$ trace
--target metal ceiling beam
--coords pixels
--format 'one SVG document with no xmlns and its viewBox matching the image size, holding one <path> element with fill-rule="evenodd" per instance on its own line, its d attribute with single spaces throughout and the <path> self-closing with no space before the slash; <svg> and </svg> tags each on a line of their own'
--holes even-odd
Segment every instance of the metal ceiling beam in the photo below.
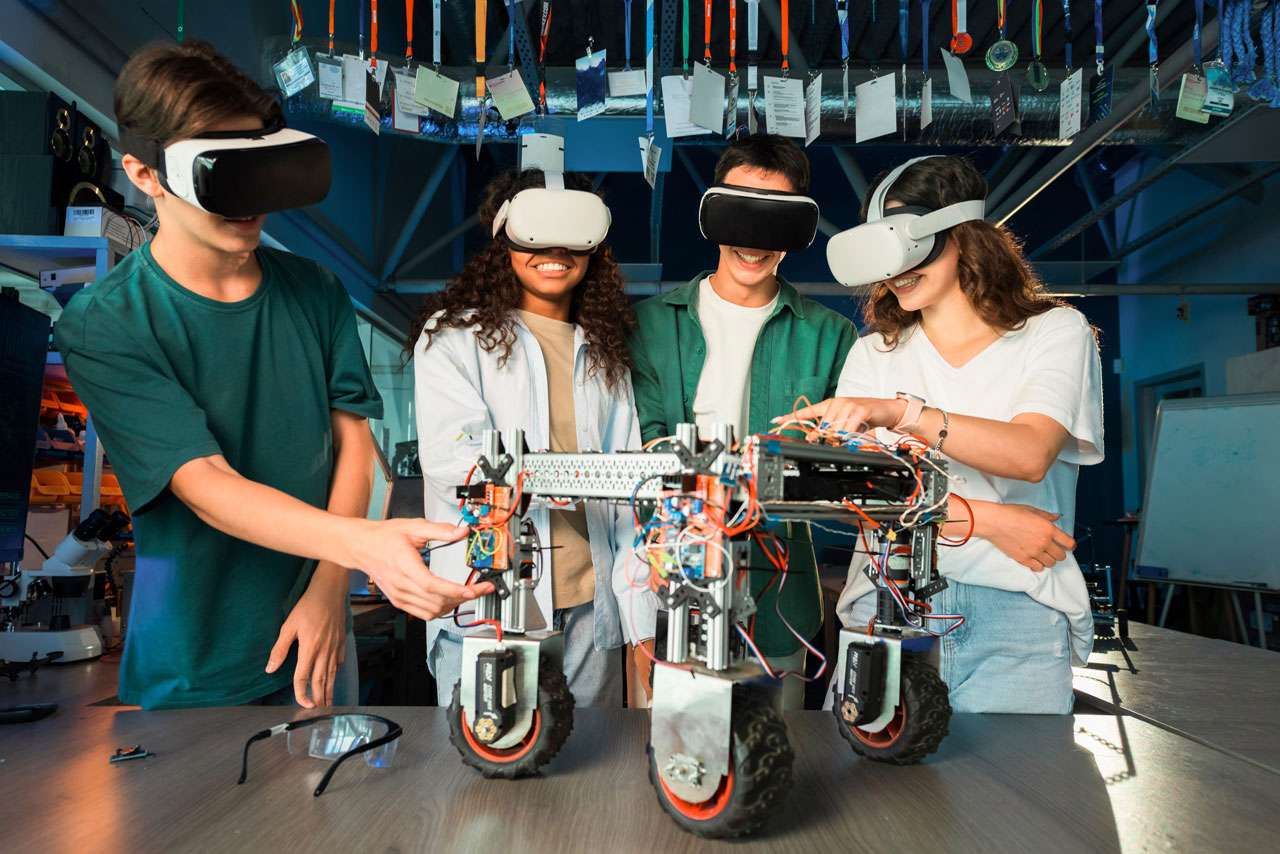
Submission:
<svg viewBox="0 0 1280 854">
<path fill-rule="evenodd" d="M 868 189 L 868 180 L 850 150 L 839 146 L 830 148 L 834 155 L 860 205 L 864 202 Z"/>
<path fill-rule="evenodd" d="M 988 215 L 988 220 L 997 223 L 1004 223 L 1105 139 L 1149 104 L 1149 92 L 1147 87 L 1136 87 L 1114 106 L 1110 115 L 1084 129 L 1028 182 L 996 211 Z M 1193 44 L 1188 41 L 1171 54 L 1162 65 L 1161 89 L 1167 88 L 1194 64 Z M 1211 54 L 1218 44 L 1218 20 L 1216 16 L 1202 28 L 1203 54 Z"/>
<path fill-rule="evenodd" d="M 418 265 L 446 247 L 455 239 L 479 224 L 479 214 L 473 214 L 453 228 L 443 234 L 429 245 L 401 265 L 399 269 L 406 272 L 415 269 Z M 391 288 L 398 291 L 400 287 L 396 286 Z"/>
<path fill-rule="evenodd" d="M 1019 159 L 1012 165 L 996 187 L 989 194 L 987 200 L 987 207 L 995 207 L 1008 195 L 1027 172 L 1036 165 L 1040 158 L 1040 148 L 1028 148 L 1020 151 Z"/>
<path fill-rule="evenodd" d="M 1247 174 L 1248 170 L 1242 167 L 1225 164 L 1203 163 L 1184 164 L 1181 169 L 1187 173 L 1218 187 L 1225 187 Z M 1265 197 L 1264 189 L 1257 185 L 1253 185 L 1241 191 L 1240 197 L 1254 204 L 1262 202 Z"/>
<path fill-rule="evenodd" d="M 1186 209 L 1118 249 L 1113 255 L 1113 259 L 1118 260 L 1168 234 L 1212 209 L 1238 196 L 1241 191 L 1280 171 L 1280 161 L 1260 167 L 1237 181 L 1191 207 Z"/>
<path fill-rule="evenodd" d="M 1086 163 L 1082 162 L 1076 164 L 1076 169 L 1092 211 L 1098 209 L 1100 204 L 1099 195 L 1095 185 L 1088 171 Z M 1099 218 L 1097 224 L 1108 253 L 1114 255 L 1116 247 L 1116 238 L 1114 234 L 1112 225 L 1103 218 Z"/>
<path fill-rule="evenodd" d="M 450 147 L 441 149 L 439 158 L 427 179 L 403 225 L 392 249 L 383 263 L 380 278 L 385 280 L 391 277 L 416 231 L 427 209 L 456 158 L 457 147 Z"/>
<path fill-rule="evenodd" d="M 1179 163 L 1229 129 L 1234 127 L 1261 105 L 1256 103 L 1248 106 L 1224 121 L 1192 144 L 1163 161 L 1159 165 L 1138 177 L 1135 181 L 1076 221 L 1054 237 L 1030 253 L 1027 258 L 1034 260 L 1043 256 L 1063 245 L 1069 240 L 1116 209 L 1122 204 L 1134 198 L 1176 167 Z"/>
</svg>

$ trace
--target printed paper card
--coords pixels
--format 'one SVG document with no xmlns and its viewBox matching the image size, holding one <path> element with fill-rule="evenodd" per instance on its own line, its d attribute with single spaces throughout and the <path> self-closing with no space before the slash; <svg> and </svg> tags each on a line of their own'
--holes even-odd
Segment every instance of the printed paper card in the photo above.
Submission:
<svg viewBox="0 0 1280 854">
<path fill-rule="evenodd" d="M 666 136 L 671 139 L 687 136 L 707 134 L 709 131 L 691 121 L 690 116 L 692 89 L 692 80 L 679 75 L 669 75 L 661 78 L 661 84 Z"/>
<path fill-rule="evenodd" d="M 306 48 L 301 46 L 287 54 L 281 61 L 274 64 L 273 68 L 278 85 L 286 98 L 293 96 L 311 84 L 315 79 Z"/>
<path fill-rule="evenodd" d="M 534 111 L 534 105 L 518 69 L 514 69 L 501 76 L 487 79 L 488 88 L 495 105 L 503 119 L 508 121 Z"/>
<path fill-rule="evenodd" d="M 343 95 L 343 74 L 341 58 L 322 56 L 317 59 L 318 96 L 324 99 L 335 100 L 341 99 Z"/>
<path fill-rule="evenodd" d="M 579 122 L 603 113 L 606 107 L 606 50 L 602 50 L 576 59 L 577 117 Z"/>
<path fill-rule="evenodd" d="M 855 86 L 855 141 L 860 142 L 893 133 L 897 130 L 896 102 L 896 74 L 887 74 Z"/>
<path fill-rule="evenodd" d="M 634 69 L 629 71 L 617 71 L 607 73 L 608 80 L 609 96 L 616 98 L 634 96 L 646 97 L 648 89 L 645 69 Z"/>
<path fill-rule="evenodd" d="M 1080 131 L 1082 126 L 1083 98 L 1083 68 L 1078 68 L 1065 79 L 1060 86 L 1059 125 L 1059 140 L 1065 140 L 1069 139 Z"/>
<path fill-rule="evenodd" d="M 711 131 L 719 133 L 723 130 L 726 77 L 699 63 L 693 67 L 692 78 L 690 113 L 690 119 L 694 124 Z"/>
<path fill-rule="evenodd" d="M 922 88 L 922 94 L 920 120 L 920 127 L 922 131 L 928 127 L 932 121 L 932 78 L 925 78 Z"/>
<path fill-rule="evenodd" d="M 818 138 L 821 128 L 821 104 L 822 76 L 820 73 L 808 83 L 805 93 L 805 120 L 806 124 L 805 145 L 807 147 Z"/>
<path fill-rule="evenodd" d="M 449 118 L 455 118 L 458 98 L 459 82 L 437 72 L 433 69 L 419 66 L 413 91 L 415 101 Z"/>
<path fill-rule="evenodd" d="M 802 138 L 806 136 L 805 115 L 805 105 L 803 84 L 800 79 L 773 77 L 765 77 L 764 83 L 766 122 L 768 132 L 785 136 Z"/>
<path fill-rule="evenodd" d="M 940 48 L 942 58 L 947 72 L 948 90 L 952 96 L 966 103 L 972 103 L 972 96 L 968 76 L 961 58 L 952 54 L 947 48 Z"/>
</svg>

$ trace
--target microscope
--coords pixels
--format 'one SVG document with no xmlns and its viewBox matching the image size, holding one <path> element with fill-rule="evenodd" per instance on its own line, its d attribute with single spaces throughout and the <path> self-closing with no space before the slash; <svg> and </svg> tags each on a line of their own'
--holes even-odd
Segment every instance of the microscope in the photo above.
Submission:
<svg viewBox="0 0 1280 854">
<path fill-rule="evenodd" d="M 61 653 L 56 661 L 63 663 L 95 658 L 103 653 L 103 640 L 97 626 L 90 624 L 94 581 L 94 567 L 111 549 L 110 541 L 129 527 L 131 518 L 121 510 L 109 511 L 99 508 L 81 522 L 57 547 L 38 570 L 24 572 L 16 566 L 12 574 L 0 575 L 0 659 L 22 662 Z"/>
</svg>

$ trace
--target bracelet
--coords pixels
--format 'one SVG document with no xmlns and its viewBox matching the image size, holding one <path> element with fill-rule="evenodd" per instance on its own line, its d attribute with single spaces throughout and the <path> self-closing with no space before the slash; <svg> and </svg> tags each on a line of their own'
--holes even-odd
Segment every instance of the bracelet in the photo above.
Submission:
<svg viewBox="0 0 1280 854">
<path fill-rule="evenodd" d="M 945 439 L 948 435 L 949 419 L 948 413 L 944 410 L 938 409 L 942 416 L 943 422 L 942 428 L 940 429 L 938 439 L 931 450 L 935 452 L 939 452 Z"/>
</svg>

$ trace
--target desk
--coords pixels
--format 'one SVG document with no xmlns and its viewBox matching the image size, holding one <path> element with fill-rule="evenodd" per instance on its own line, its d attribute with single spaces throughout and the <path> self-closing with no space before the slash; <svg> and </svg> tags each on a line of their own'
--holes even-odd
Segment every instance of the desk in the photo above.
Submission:
<svg viewBox="0 0 1280 854">
<path fill-rule="evenodd" d="M 1074 689 L 1086 702 L 1109 711 L 1122 710 L 1263 765 L 1280 774 L 1280 655 L 1262 649 L 1131 622 L 1128 644 L 1112 639 L 1097 641 L 1087 666 L 1075 668 Z M 1280 781 L 1270 784 L 1280 789 Z"/>
<path fill-rule="evenodd" d="M 280 738 L 255 745 L 247 784 L 235 785 L 246 736 L 289 717 L 290 709 L 240 708 L 160 712 L 66 709 L 36 724 L 0 728 L 4 785 L 5 848 L 14 854 L 55 850 L 203 852 L 255 850 L 356 851 L 536 851 L 685 852 L 727 849 L 684 834 L 659 809 L 645 773 L 646 712 L 579 710 L 573 735 L 542 777 L 513 782 L 485 780 L 463 765 L 448 742 L 444 711 L 431 708 L 376 708 L 406 728 L 392 769 L 371 769 L 356 760 L 343 766 L 322 798 L 310 796 L 325 764 L 303 756 L 289 757 Z M 782 852 L 919 850 L 1072 852 L 1159 849 L 1178 851 L 1264 850 L 1280 831 L 1280 791 L 1274 774 L 1144 722 L 1106 714 L 1066 717 L 956 716 L 940 752 L 923 765 L 899 768 L 859 759 L 848 749 L 827 712 L 797 712 L 787 718 L 797 756 L 792 790 L 772 821 L 735 850 Z M 112 766 L 106 760 L 115 748 L 138 743 L 158 756 Z M 79 716 L 73 728 L 62 725 L 67 716 Z"/>
</svg>

